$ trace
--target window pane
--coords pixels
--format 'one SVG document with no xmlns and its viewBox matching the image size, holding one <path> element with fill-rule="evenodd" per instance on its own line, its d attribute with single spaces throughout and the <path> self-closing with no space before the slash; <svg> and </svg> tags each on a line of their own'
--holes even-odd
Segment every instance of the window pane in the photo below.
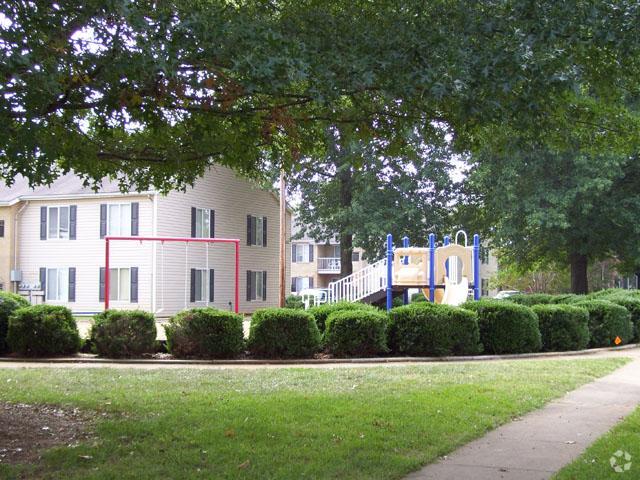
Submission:
<svg viewBox="0 0 640 480">
<path fill-rule="evenodd" d="M 209 220 L 210 214 L 209 210 L 202 210 L 203 219 L 201 237 L 204 238 L 209 237 L 210 219 Z"/>
<path fill-rule="evenodd" d="M 68 238 L 69 230 L 69 207 L 59 207 L 59 238 Z"/>
<path fill-rule="evenodd" d="M 195 301 L 201 301 L 203 300 L 202 291 L 202 271 L 200 270 L 196 270 L 195 275 L 195 284 L 194 288 L 195 292 Z"/>
<path fill-rule="evenodd" d="M 131 236 L 131 204 L 125 204 L 120 206 L 120 229 L 121 235 L 126 236 Z"/>
<path fill-rule="evenodd" d="M 262 246 L 263 236 L 263 226 L 262 217 L 256 217 L 256 245 L 261 246 Z"/>
<path fill-rule="evenodd" d="M 53 208 L 49 208 L 48 212 L 49 214 L 48 224 L 48 228 L 49 238 L 58 238 L 58 211 L 57 206 Z"/>
<path fill-rule="evenodd" d="M 58 269 L 58 294 L 57 299 L 63 301 L 68 301 L 68 269 L 64 268 L 65 269 Z"/>
<path fill-rule="evenodd" d="M 57 300 L 57 291 L 58 287 L 57 286 L 58 282 L 57 273 L 57 269 L 47 269 L 46 288 L 46 296 L 47 300 Z"/>
<path fill-rule="evenodd" d="M 256 299 L 262 299 L 262 290 L 263 292 L 262 279 L 263 279 L 262 272 L 256 272 Z"/>
<path fill-rule="evenodd" d="M 109 210 L 108 233 L 110 235 L 120 235 L 120 205 L 109 205 Z"/>
<path fill-rule="evenodd" d="M 109 269 L 109 300 L 118 300 L 118 287 L 119 283 L 118 276 L 118 269 L 114 268 Z"/>
<path fill-rule="evenodd" d="M 119 270 L 119 300 L 128 301 L 130 297 L 130 271 L 127 267 Z"/>
</svg>

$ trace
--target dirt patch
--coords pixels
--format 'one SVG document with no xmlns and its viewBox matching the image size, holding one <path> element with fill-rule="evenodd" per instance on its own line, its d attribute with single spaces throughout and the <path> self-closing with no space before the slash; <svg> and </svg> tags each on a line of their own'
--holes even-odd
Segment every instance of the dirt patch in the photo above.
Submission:
<svg viewBox="0 0 640 480">
<path fill-rule="evenodd" d="M 0 403 L 0 464 L 28 463 L 36 461 L 45 450 L 56 446 L 74 446 L 89 437 L 90 422 L 87 415 L 78 409 L 63 409 L 56 406 Z"/>
</svg>

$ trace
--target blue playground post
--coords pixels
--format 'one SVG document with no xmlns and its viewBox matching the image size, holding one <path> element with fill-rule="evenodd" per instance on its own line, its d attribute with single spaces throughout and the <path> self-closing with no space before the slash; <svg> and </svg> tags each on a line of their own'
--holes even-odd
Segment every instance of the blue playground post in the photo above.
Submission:
<svg viewBox="0 0 640 480">
<path fill-rule="evenodd" d="M 408 289 L 405 289 L 403 293 L 403 304 L 405 305 L 409 304 L 409 294 Z M 409 247 L 409 239 L 406 235 L 402 240 L 403 241 L 403 245 L 404 249 Z M 408 256 L 405 256 L 404 260 L 404 264 L 408 266 L 408 260 L 409 260 Z"/>
<path fill-rule="evenodd" d="M 445 261 L 445 268 L 447 279 L 449 276 L 449 261 L 447 258 Z M 450 237 L 449 235 L 445 235 L 443 245 L 446 246 L 450 245 Z"/>
<path fill-rule="evenodd" d="M 392 288 L 393 290 L 392 277 L 393 255 L 393 241 L 392 234 L 387 234 L 387 278 L 386 301 L 386 305 L 387 311 L 391 310 L 393 302 L 393 295 Z"/>
<path fill-rule="evenodd" d="M 430 293 L 429 298 L 430 302 L 435 302 L 435 236 L 432 232 L 429 236 L 429 289 Z"/>
<path fill-rule="evenodd" d="M 481 295 L 480 274 L 480 261 L 479 257 L 480 247 L 480 238 L 478 234 L 474 234 L 473 241 L 473 265 L 474 275 L 473 282 L 474 300 L 479 300 Z"/>
</svg>

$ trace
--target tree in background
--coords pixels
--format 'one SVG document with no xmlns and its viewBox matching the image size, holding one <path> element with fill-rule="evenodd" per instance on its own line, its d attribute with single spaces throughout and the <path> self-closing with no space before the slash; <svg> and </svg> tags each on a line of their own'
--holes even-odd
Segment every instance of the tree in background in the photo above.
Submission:
<svg viewBox="0 0 640 480">
<path fill-rule="evenodd" d="M 479 220 L 491 234 L 494 244 L 500 247 L 508 263 L 517 263 L 522 270 L 556 265 L 569 267 L 572 293 L 586 293 L 588 289 L 588 267 L 590 262 L 611 258 L 619 259 L 619 270 L 634 272 L 640 264 L 640 224 L 637 220 L 640 216 L 640 163 L 637 155 L 594 154 L 584 153 L 577 149 L 567 152 L 558 152 L 541 145 L 528 149 L 514 148 L 503 155 L 486 154 L 473 157 L 473 168 L 467 183 L 467 202 L 478 215 Z"/>
<path fill-rule="evenodd" d="M 570 277 L 566 265 L 540 264 L 535 264 L 524 270 L 519 263 L 510 263 L 506 260 L 499 263 L 500 267 L 494 277 L 490 279 L 490 288 L 494 288 L 500 290 L 516 290 L 529 293 L 549 293 L 554 294 L 565 293 L 570 290 Z"/>
<path fill-rule="evenodd" d="M 0 177 L 9 182 L 22 173 L 34 184 L 48 183 L 60 173 L 72 170 L 92 184 L 107 175 L 118 179 L 122 189 L 146 189 L 150 184 L 165 191 L 189 185 L 213 163 L 226 165 L 248 175 L 258 172 L 264 157 L 276 158 L 286 170 L 304 157 L 326 157 L 325 130 L 332 125 L 358 126 L 369 139 L 386 138 L 417 127 L 426 141 L 433 121 L 445 124 L 454 132 L 453 142 L 459 152 L 482 146 L 484 128 L 511 128 L 523 137 L 553 139 L 559 146 L 566 143 L 560 132 L 570 131 L 595 148 L 624 149 L 639 143 L 638 119 L 624 96 L 636 90 L 640 71 L 640 6 L 636 0 L 601 2 L 543 0 L 539 2 L 442 0 L 381 0 L 369 3 L 346 0 L 302 0 L 250 1 L 207 0 L 42 2 L 0 0 L 0 53 Z"/>
<path fill-rule="evenodd" d="M 428 233 L 445 229 L 449 215 L 448 205 L 453 199 L 449 159 L 451 155 L 443 130 L 439 133 L 442 141 L 437 145 L 425 145 L 421 137 L 412 132 L 403 139 L 390 143 L 382 140 L 366 142 L 358 138 L 357 132 L 342 128 L 327 131 L 332 147 L 329 154 L 320 161 L 314 160 L 313 165 L 302 163 L 290 179 L 290 187 L 301 201 L 297 209 L 297 220 L 301 228 L 301 234 L 305 233 L 320 242 L 338 237 L 341 248 L 341 276 L 352 274 L 351 257 L 354 245 L 363 248 L 368 259 L 377 259 L 384 253 L 386 234 L 392 233 L 397 243 L 405 234 L 415 243 L 425 243 Z"/>
</svg>

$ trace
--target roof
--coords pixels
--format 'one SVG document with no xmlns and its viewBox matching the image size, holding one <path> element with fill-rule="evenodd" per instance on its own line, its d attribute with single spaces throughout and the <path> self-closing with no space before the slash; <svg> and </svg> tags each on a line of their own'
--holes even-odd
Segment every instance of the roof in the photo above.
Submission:
<svg viewBox="0 0 640 480">
<path fill-rule="evenodd" d="M 57 197 L 61 198 L 70 197 L 104 195 L 125 195 L 119 190 L 118 182 L 107 178 L 103 178 L 101 187 L 97 192 L 83 184 L 83 180 L 79 177 L 72 173 L 68 173 L 55 179 L 50 185 L 31 187 L 27 178 L 18 174 L 11 186 L 8 186 L 0 181 L 0 205 L 11 205 L 20 201 L 25 200 Z M 150 192 L 141 192 L 135 194 L 144 194 Z"/>
</svg>

